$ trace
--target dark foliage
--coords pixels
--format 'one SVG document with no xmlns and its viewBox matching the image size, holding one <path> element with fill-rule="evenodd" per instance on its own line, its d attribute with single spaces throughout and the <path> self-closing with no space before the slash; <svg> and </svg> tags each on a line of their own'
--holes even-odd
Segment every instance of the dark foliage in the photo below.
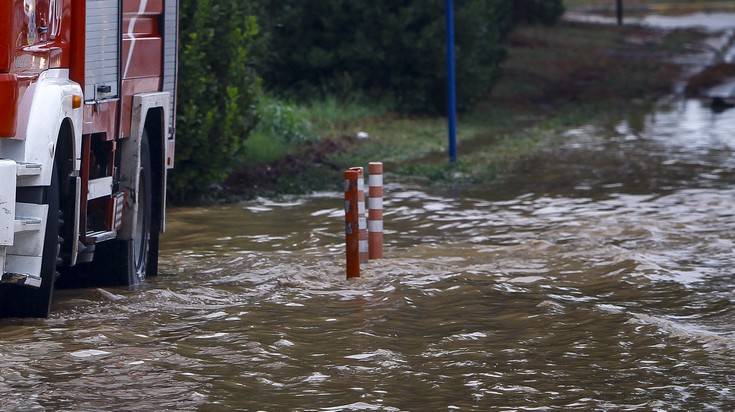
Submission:
<svg viewBox="0 0 735 412">
<path fill-rule="evenodd" d="M 367 2 L 347 0 L 282 0 L 268 3 L 263 12 L 270 38 L 270 53 L 264 74 L 267 84 L 284 91 L 303 95 L 328 93 L 347 94 L 360 91 L 370 96 L 388 97 L 394 100 L 402 110 L 423 112 L 440 111 L 445 108 L 445 10 L 443 1 L 378 0 Z M 459 96 L 461 106 L 467 107 L 487 92 L 498 75 L 498 67 L 504 56 L 503 40 L 511 27 L 512 0 L 457 0 L 456 5 L 457 45 Z"/>
<path fill-rule="evenodd" d="M 263 46 L 258 37 L 259 29 L 249 3 L 236 0 L 188 0 L 181 3 L 180 60 L 177 129 L 177 159 L 169 190 L 174 199 L 185 200 L 205 193 L 210 185 L 222 182 L 228 175 L 233 165 L 242 154 L 244 140 L 255 126 L 257 121 L 255 106 L 260 93 L 260 81 L 255 68 L 259 48 Z"/>
<path fill-rule="evenodd" d="M 513 0 L 513 20 L 517 23 L 538 23 L 548 25 L 555 24 L 564 13 L 563 0 Z"/>
<path fill-rule="evenodd" d="M 399 110 L 414 112 L 443 112 L 445 108 L 445 17 L 444 0 L 380 0 L 368 1 L 340 0 L 183 0 L 181 4 L 180 57 L 177 133 L 178 137 L 177 160 L 169 189 L 174 200 L 188 200 L 205 195 L 211 185 L 223 182 L 244 154 L 244 141 L 259 121 L 256 107 L 261 96 L 261 75 L 268 86 L 289 95 L 309 101 L 326 94 L 367 96 L 395 102 Z M 487 94 L 499 75 L 499 66 L 505 55 L 504 41 L 513 24 L 519 22 L 554 22 L 563 10 L 559 0 L 455 0 L 459 107 L 465 109 Z"/>
</svg>

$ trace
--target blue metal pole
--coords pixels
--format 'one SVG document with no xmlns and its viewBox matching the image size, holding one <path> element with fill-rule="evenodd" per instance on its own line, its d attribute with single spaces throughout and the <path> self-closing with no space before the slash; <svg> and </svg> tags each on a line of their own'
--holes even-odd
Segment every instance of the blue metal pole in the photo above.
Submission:
<svg viewBox="0 0 735 412">
<path fill-rule="evenodd" d="M 453 0 L 446 0 L 446 19 L 447 41 L 447 82 L 448 104 L 448 118 L 449 140 L 449 154 L 450 162 L 456 162 L 457 158 L 457 138 L 456 134 L 457 120 L 456 79 L 455 46 L 455 36 Z"/>
</svg>

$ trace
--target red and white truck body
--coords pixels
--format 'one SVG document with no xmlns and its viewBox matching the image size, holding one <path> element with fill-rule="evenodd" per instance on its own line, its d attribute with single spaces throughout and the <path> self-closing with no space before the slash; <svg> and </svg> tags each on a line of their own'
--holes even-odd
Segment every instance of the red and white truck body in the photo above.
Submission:
<svg viewBox="0 0 735 412">
<path fill-rule="evenodd" d="M 57 278 L 78 277 L 89 280 L 97 275 L 71 270 L 76 266 L 90 272 L 108 265 L 129 266 L 134 259 L 142 259 L 143 268 L 123 268 L 133 277 L 108 283 L 129 284 L 156 272 L 158 234 L 164 229 L 166 171 L 173 167 L 177 62 L 178 0 L 0 0 L 0 278 L 0 310 L 19 316 L 42 316 Z M 44 262 L 57 250 L 53 272 Z M 59 240 L 53 248 L 48 244 L 51 231 Z M 129 252 L 132 248 L 150 260 Z"/>
</svg>

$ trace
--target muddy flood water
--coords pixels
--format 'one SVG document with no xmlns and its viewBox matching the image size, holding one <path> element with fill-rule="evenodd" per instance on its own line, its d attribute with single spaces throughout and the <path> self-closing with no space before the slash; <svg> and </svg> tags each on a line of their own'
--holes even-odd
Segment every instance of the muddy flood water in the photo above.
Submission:
<svg viewBox="0 0 735 412">
<path fill-rule="evenodd" d="M 162 253 L 162 275 L 137 289 L 59 291 L 51 318 L 43 321 L 5 321 L 0 324 L 0 405 L 2 410 L 206 410 L 389 410 L 734 410 L 735 400 L 735 109 L 715 114 L 703 101 L 671 99 L 647 114 L 636 114 L 609 125 L 592 125 L 567 132 L 565 138 L 501 182 L 474 191 L 438 192 L 418 187 L 387 186 L 385 260 L 369 264 L 362 280 L 343 280 L 343 218 L 339 193 L 322 193 L 279 201 L 261 200 L 232 206 L 171 210 Z"/>
</svg>

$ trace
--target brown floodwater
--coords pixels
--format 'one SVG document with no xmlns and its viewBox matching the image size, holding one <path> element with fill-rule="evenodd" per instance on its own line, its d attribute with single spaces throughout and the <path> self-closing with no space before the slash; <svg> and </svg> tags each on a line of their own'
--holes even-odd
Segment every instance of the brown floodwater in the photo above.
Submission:
<svg viewBox="0 0 735 412">
<path fill-rule="evenodd" d="M 386 259 L 368 264 L 362 279 L 347 281 L 343 275 L 343 219 L 339 192 L 275 200 L 266 199 L 230 206 L 171 210 L 161 256 L 162 275 L 133 290 L 116 289 L 59 291 L 51 318 L 43 321 L 4 321 L 0 325 L 0 410 L 204 410 L 327 410 L 735 410 L 735 109 L 714 114 L 703 101 L 671 99 L 648 114 L 637 113 L 611 124 L 588 126 L 568 131 L 565 137 L 500 182 L 474 189 L 441 190 L 388 185 L 386 207 Z"/>
</svg>

